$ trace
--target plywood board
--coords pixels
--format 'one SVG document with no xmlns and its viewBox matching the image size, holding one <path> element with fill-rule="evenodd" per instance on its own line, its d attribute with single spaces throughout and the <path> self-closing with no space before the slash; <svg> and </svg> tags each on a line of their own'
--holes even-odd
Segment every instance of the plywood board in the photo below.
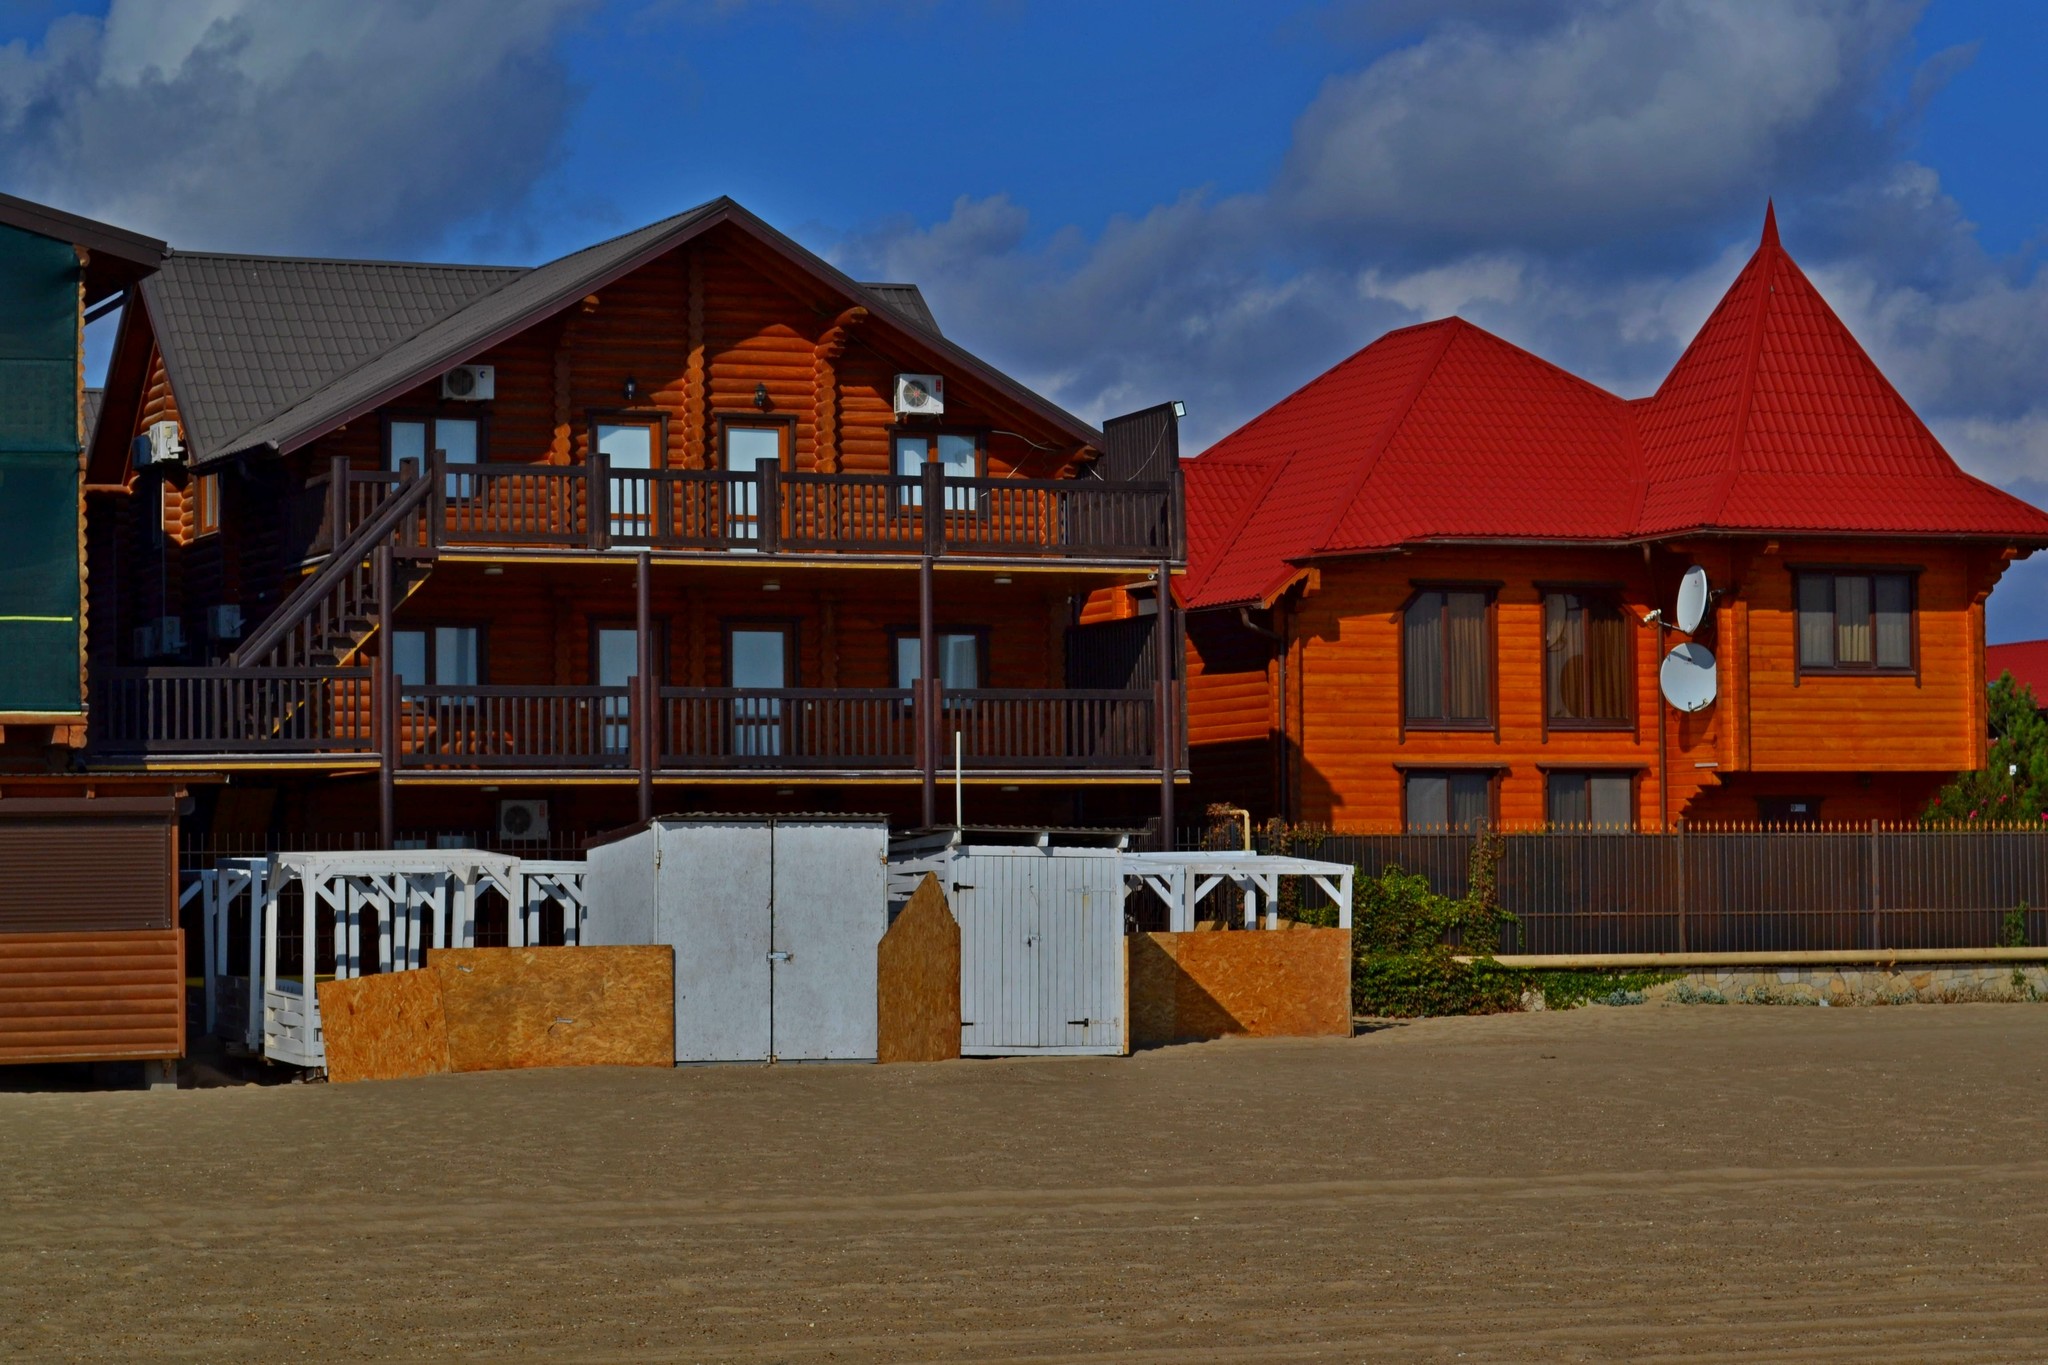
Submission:
<svg viewBox="0 0 2048 1365">
<path fill-rule="evenodd" d="M 928 873 L 878 945 L 877 1060 L 882 1063 L 951 1060 L 961 1057 L 961 932 L 936 877 Z"/>
<path fill-rule="evenodd" d="M 450 1071 L 448 1038 L 440 982 L 432 971 L 405 971 L 318 983 L 316 989 L 330 1083 L 408 1078 Z"/>
<path fill-rule="evenodd" d="M 429 954 L 429 970 L 440 982 L 446 1020 L 450 1069 L 458 1072 L 537 1067 L 596 1065 L 672 1066 L 674 1059 L 674 989 L 673 950 L 658 946 L 445 949 Z"/>
<path fill-rule="evenodd" d="M 1252 931 L 1141 934 L 1130 938 L 1131 1031 L 1135 1046 L 1229 1036 L 1348 1036 L 1351 1031 L 1351 935 L 1343 929 L 1299 929 L 1288 932 Z"/>
</svg>

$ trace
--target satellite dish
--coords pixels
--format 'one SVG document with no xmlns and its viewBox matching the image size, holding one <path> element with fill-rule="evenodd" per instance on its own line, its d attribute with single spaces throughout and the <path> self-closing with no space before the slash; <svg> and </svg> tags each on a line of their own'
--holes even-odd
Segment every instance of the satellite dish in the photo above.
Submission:
<svg viewBox="0 0 2048 1365">
<path fill-rule="evenodd" d="M 1676 626 L 1687 635 L 1695 632 L 1704 616 L 1709 601 L 1710 587 L 1706 572 L 1700 565 L 1693 565 L 1685 571 L 1678 589 L 1676 607 Z M 1713 662 L 1709 656 L 1709 666 Z"/>
<path fill-rule="evenodd" d="M 1706 647 L 1688 641 L 1674 647 L 1664 659 L 1659 672 L 1660 689 L 1667 702 L 1681 712 L 1694 713 L 1703 710 L 1715 701 L 1717 693 L 1717 669 L 1714 655 Z"/>
</svg>

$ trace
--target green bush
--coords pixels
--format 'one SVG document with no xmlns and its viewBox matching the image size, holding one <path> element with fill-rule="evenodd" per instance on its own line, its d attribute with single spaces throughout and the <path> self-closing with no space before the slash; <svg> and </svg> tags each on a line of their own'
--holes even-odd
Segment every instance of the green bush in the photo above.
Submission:
<svg viewBox="0 0 2048 1365">
<path fill-rule="evenodd" d="M 1476 839 L 1471 857 L 1468 894 L 1456 899 L 1433 892 L 1426 878 L 1391 865 L 1373 877 L 1361 869 L 1355 880 L 1353 923 L 1354 966 L 1353 977 L 1354 1010 L 1371 1016 L 1406 1017 L 1507 1012 L 1520 1009 L 1527 974 L 1499 966 L 1493 955 L 1502 928 L 1515 920 L 1498 906 L 1495 874 L 1501 854 L 1500 838 L 1489 835 Z"/>
</svg>

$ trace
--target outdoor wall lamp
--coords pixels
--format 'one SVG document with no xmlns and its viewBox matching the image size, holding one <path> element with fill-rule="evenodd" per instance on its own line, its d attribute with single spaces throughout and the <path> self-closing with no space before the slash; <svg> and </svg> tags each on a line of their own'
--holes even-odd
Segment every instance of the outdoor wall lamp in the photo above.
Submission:
<svg viewBox="0 0 2048 1365">
<path fill-rule="evenodd" d="M 624 381 L 623 390 L 624 401 L 629 404 L 637 402 L 638 392 L 637 379 L 629 375 Z"/>
<path fill-rule="evenodd" d="M 771 410 L 773 406 L 773 401 L 764 382 L 757 383 L 753 401 L 756 407 L 763 412 Z"/>
</svg>

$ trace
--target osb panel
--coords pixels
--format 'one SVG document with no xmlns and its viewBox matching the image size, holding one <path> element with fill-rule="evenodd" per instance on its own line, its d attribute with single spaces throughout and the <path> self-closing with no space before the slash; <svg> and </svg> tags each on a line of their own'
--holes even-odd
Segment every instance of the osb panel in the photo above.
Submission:
<svg viewBox="0 0 2048 1365">
<path fill-rule="evenodd" d="M 1297 929 L 1289 931 L 1247 931 L 1137 935 L 1130 942 L 1131 1033 L 1135 1046 L 1227 1036 L 1350 1036 L 1350 932 L 1342 929 Z"/>
<path fill-rule="evenodd" d="M 936 878 L 928 873 L 878 945 L 878 1063 L 955 1060 L 961 1056 L 961 934 Z"/>
<path fill-rule="evenodd" d="M 673 950 L 667 946 L 451 949 L 432 952 L 428 963 L 443 992 L 450 1069 L 456 1072 L 589 1065 L 672 1066 L 674 1059 L 674 991 Z"/>
<path fill-rule="evenodd" d="M 449 1048 L 441 985 L 433 971 L 404 971 L 319 983 L 316 988 L 326 1054 L 327 1076 L 332 1083 L 417 1077 L 450 1071 Z"/>
</svg>

